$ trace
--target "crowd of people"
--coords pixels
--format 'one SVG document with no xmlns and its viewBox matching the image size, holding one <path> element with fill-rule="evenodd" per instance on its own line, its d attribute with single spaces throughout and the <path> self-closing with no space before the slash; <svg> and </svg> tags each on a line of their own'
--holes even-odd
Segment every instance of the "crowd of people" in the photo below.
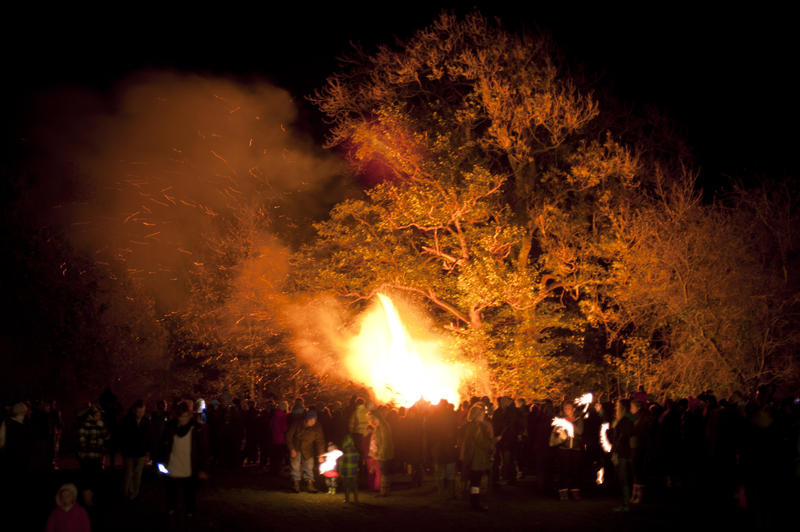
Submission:
<svg viewBox="0 0 800 532">
<path fill-rule="evenodd" d="M 119 495 L 134 501 L 140 494 L 144 469 L 151 464 L 163 476 L 166 511 L 193 514 L 199 482 L 211 472 L 251 468 L 287 479 L 287 490 L 315 492 L 325 484 L 329 493 L 344 492 L 346 502 L 358 502 L 358 490 L 370 490 L 383 497 L 391 493 L 393 479 L 403 478 L 420 487 L 426 474 L 432 476 L 441 497 L 466 499 L 472 509 L 482 511 L 484 491 L 500 490 L 527 478 L 542 495 L 573 502 L 601 493 L 619 495 L 621 512 L 649 500 L 657 500 L 679 491 L 720 506 L 738 507 L 766 520 L 779 502 L 800 494 L 800 402 L 795 398 L 777 400 L 769 387 L 761 387 L 753 397 L 738 395 L 719 400 L 710 390 L 694 397 L 657 402 L 643 390 L 615 401 L 564 399 L 560 404 L 547 401 L 527 402 L 523 399 L 474 397 L 457 405 L 420 401 L 408 408 L 374 404 L 354 394 L 347 402 L 307 405 L 301 397 L 289 402 L 271 398 L 260 405 L 253 399 L 239 400 L 227 394 L 213 400 L 160 401 L 151 407 L 136 400 L 126 412 L 108 389 L 96 404 L 88 404 L 78 415 L 73 445 L 80 470 L 76 483 L 60 487 L 52 520 L 53 531 L 71 515 L 73 520 L 85 521 L 81 506 L 91 507 L 105 471 L 119 463 L 124 473 Z M 55 402 L 9 404 L 0 423 L 0 461 L 6 498 L 24 481 L 58 467 L 64 423 Z"/>
</svg>

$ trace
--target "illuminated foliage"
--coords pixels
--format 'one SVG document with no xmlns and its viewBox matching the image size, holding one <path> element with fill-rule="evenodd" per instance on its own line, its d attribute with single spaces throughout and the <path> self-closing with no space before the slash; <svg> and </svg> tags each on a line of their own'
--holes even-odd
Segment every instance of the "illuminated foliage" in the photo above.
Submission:
<svg viewBox="0 0 800 532">
<path fill-rule="evenodd" d="M 315 258 L 307 283 L 317 289 L 332 287 L 342 296 L 360 299 L 389 288 L 410 292 L 430 302 L 470 355 L 489 364 L 499 390 L 551 394 L 555 388 L 554 366 L 576 365 L 585 326 L 575 302 L 590 288 L 592 274 L 584 258 L 599 251 L 584 248 L 587 229 L 595 235 L 594 247 L 603 247 L 606 227 L 612 225 L 591 205 L 595 201 L 611 214 L 618 190 L 631 189 L 636 169 L 636 159 L 610 138 L 591 140 L 580 133 L 598 112 L 596 101 L 577 90 L 553 62 L 546 39 L 511 35 L 475 14 L 460 20 L 445 14 L 398 49 L 383 47 L 373 56 L 359 55 L 350 71 L 330 77 L 328 85 L 312 99 L 333 121 L 329 145 L 343 147 L 356 167 L 366 172 L 381 168 L 380 183 L 367 191 L 367 199 L 344 202 L 334 209 L 329 220 L 317 225 L 319 239 L 305 251 Z"/>
<path fill-rule="evenodd" d="M 510 34 L 476 14 L 460 19 L 444 13 L 432 25 L 395 47 L 381 47 L 372 56 L 360 51 L 310 99 L 332 120 L 328 146 L 340 148 L 365 179 L 378 183 L 366 191 L 366 197 L 337 204 L 328 220 L 317 225 L 318 238 L 296 258 L 302 288 L 329 291 L 354 301 L 370 298 L 377 290 L 397 289 L 427 301 L 464 353 L 486 364 L 498 393 L 557 395 L 585 387 L 625 392 L 638 385 L 676 393 L 745 388 L 788 373 L 775 374 L 776 364 L 795 343 L 786 317 L 797 301 L 791 292 L 765 290 L 776 273 L 754 254 L 754 246 L 763 239 L 743 214 L 744 194 L 735 208 L 702 205 L 694 191 L 694 178 L 661 168 L 681 168 L 680 150 L 662 163 L 663 147 L 636 138 L 643 160 L 612 135 L 593 126 L 600 109 L 594 98 L 574 85 L 556 62 L 546 38 Z M 761 214 L 765 230 L 771 230 L 785 263 L 791 243 L 784 238 L 792 225 L 786 221 L 776 231 L 767 212 L 777 207 L 771 200 L 746 211 Z"/>
</svg>

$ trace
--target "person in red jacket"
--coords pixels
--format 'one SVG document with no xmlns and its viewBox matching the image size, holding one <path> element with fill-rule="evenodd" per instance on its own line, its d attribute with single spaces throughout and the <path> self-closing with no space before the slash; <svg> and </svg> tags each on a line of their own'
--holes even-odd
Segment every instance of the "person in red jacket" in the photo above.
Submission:
<svg viewBox="0 0 800 532">
<path fill-rule="evenodd" d="M 85 509 L 77 504 L 77 489 L 75 485 L 70 483 L 62 485 L 59 489 L 56 495 L 56 508 L 54 508 L 48 519 L 46 527 L 46 532 L 90 532 L 91 529 L 89 517 Z"/>
</svg>

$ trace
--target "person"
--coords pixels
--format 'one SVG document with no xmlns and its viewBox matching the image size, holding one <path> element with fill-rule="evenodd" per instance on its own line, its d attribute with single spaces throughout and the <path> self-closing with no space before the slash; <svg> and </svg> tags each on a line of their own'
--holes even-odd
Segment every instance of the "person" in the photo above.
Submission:
<svg viewBox="0 0 800 532">
<path fill-rule="evenodd" d="M 317 424 L 317 416 L 315 410 L 309 410 L 306 414 L 304 419 L 294 421 L 289 428 L 286 435 L 286 440 L 290 456 L 290 473 L 292 481 L 292 490 L 296 493 L 300 493 L 301 468 L 302 470 L 302 478 L 307 482 L 307 491 L 316 494 L 317 490 L 314 484 L 314 457 L 320 456 L 318 460 L 322 461 L 321 454 L 325 447 L 325 439 L 321 426 Z"/>
<path fill-rule="evenodd" d="M 361 480 L 366 480 L 366 476 L 367 468 L 363 467 L 366 463 L 368 455 L 369 436 L 369 426 L 367 420 L 367 409 L 364 398 L 358 397 L 355 400 L 355 405 L 349 418 L 348 423 L 348 432 L 353 439 L 362 460 L 361 469 L 365 477 Z"/>
<path fill-rule="evenodd" d="M 84 508 L 77 504 L 77 487 L 73 484 L 69 483 L 61 486 L 58 491 L 55 498 L 56 502 L 56 506 L 49 516 L 46 526 L 46 532 L 90 532 L 91 528 L 90 521 L 88 514 Z"/>
<path fill-rule="evenodd" d="M 124 469 L 123 496 L 130 500 L 136 499 L 140 491 L 143 468 L 149 457 L 152 438 L 149 419 L 145 417 L 145 406 L 143 400 L 139 400 L 134 403 L 126 416 L 122 421 L 119 428 L 120 434 L 119 444 L 122 452 Z"/>
<path fill-rule="evenodd" d="M 338 460 L 343 454 L 336 446 L 333 442 L 328 442 L 327 451 L 323 456 L 323 460 L 320 466 L 320 472 L 325 479 L 328 494 L 333 496 L 336 492 L 337 480 L 339 478 L 338 467 Z"/>
<path fill-rule="evenodd" d="M 100 481 L 100 477 L 103 467 L 103 460 L 107 450 L 110 434 L 104 422 L 102 411 L 95 406 L 90 406 L 78 431 L 79 438 L 77 455 L 82 477 L 82 491 L 83 501 L 86 506 L 92 506 L 94 502 L 94 493 Z"/>
<path fill-rule="evenodd" d="M 30 469 L 31 434 L 29 425 L 26 421 L 28 406 L 23 402 L 17 402 L 12 406 L 11 415 L 0 423 L 0 496 L 12 507 L 17 507 L 21 499 L 22 487 L 27 486 Z"/>
<path fill-rule="evenodd" d="M 337 465 L 337 469 L 342 480 L 342 486 L 344 490 L 346 503 L 350 502 L 351 493 L 353 497 L 353 502 L 358 503 L 358 476 L 360 457 L 353 438 L 350 434 L 346 434 L 343 440 L 342 447 L 343 455 L 341 456 Z"/>
<path fill-rule="evenodd" d="M 443 398 L 428 419 L 426 434 L 428 441 L 436 475 L 437 489 L 440 496 L 455 498 L 455 468 L 458 457 L 458 451 L 457 444 L 458 436 L 457 417 L 452 405 Z"/>
<path fill-rule="evenodd" d="M 470 408 L 467 418 L 467 423 L 464 428 L 460 456 L 463 468 L 462 475 L 468 477 L 470 488 L 469 494 L 470 505 L 473 510 L 484 511 L 480 501 L 480 489 L 482 477 L 488 473 L 491 467 L 491 457 L 494 451 L 495 440 L 492 426 L 486 420 L 486 407 L 481 403 L 477 403 Z"/>
<path fill-rule="evenodd" d="M 209 452 L 208 438 L 205 426 L 196 423 L 191 408 L 183 402 L 178 405 L 175 419 L 171 421 L 165 429 L 163 438 L 160 443 L 157 460 L 161 465 L 165 465 L 167 478 L 165 484 L 166 503 L 169 515 L 173 515 L 177 510 L 179 497 L 182 493 L 184 506 L 187 517 L 191 517 L 196 509 L 196 493 L 199 480 L 207 479 Z"/>
<path fill-rule="evenodd" d="M 631 461 L 632 454 L 631 445 L 631 440 L 634 434 L 634 422 L 629 410 L 630 401 L 619 399 L 616 404 L 614 420 L 610 432 L 610 438 L 612 446 L 612 462 L 615 467 L 617 480 L 621 489 L 622 505 L 618 511 L 628 512 L 631 495 L 632 468 Z"/>
<path fill-rule="evenodd" d="M 394 458 L 394 444 L 390 427 L 383 416 L 376 409 L 368 412 L 367 417 L 370 427 L 372 427 L 372 434 L 369 446 L 369 456 L 374 460 L 380 476 L 380 495 L 384 497 L 388 496 L 390 488 L 389 469 L 389 461 Z"/>
<path fill-rule="evenodd" d="M 154 445 L 158 445 L 163 439 L 164 433 L 169 422 L 169 418 L 168 405 L 167 401 L 162 399 L 157 402 L 155 411 L 152 412 L 150 418 L 150 425 L 152 433 L 152 441 Z"/>
<path fill-rule="evenodd" d="M 515 485 L 517 481 L 517 467 L 515 461 L 518 449 L 519 439 L 522 433 L 521 417 L 511 397 L 500 397 L 498 403 L 498 408 L 494 413 L 492 417 L 493 432 L 498 436 L 495 458 L 493 465 L 493 474 L 492 479 L 495 484 L 502 474 L 503 480 L 510 485 Z"/>
<path fill-rule="evenodd" d="M 575 501 L 581 500 L 579 478 L 580 480 L 579 470 L 583 448 L 582 443 L 582 436 L 584 429 L 584 420 L 576 415 L 575 405 L 566 401 L 562 407 L 563 419 L 572 425 L 572 433 L 559 426 L 554 426 L 550 439 L 550 446 L 556 448 L 558 460 L 559 480 L 559 497 L 562 501 L 569 500 L 570 494 Z"/>
<path fill-rule="evenodd" d="M 647 414 L 643 409 L 643 403 L 637 399 L 630 400 L 630 412 L 634 426 L 633 434 L 631 438 L 631 459 L 633 483 L 633 489 L 630 502 L 633 504 L 638 504 L 642 502 L 645 485 L 646 474 L 645 469 L 649 427 L 648 422 Z"/>
<path fill-rule="evenodd" d="M 270 463 L 270 468 L 273 475 L 279 475 L 286 461 L 288 454 L 288 448 L 286 442 L 286 433 L 288 429 L 288 403 L 282 400 L 273 412 L 270 421 L 271 444 Z"/>
</svg>

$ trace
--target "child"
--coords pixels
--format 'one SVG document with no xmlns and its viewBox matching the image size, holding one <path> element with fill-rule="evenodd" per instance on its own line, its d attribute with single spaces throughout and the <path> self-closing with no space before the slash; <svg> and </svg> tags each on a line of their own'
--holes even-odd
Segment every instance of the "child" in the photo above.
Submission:
<svg viewBox="0 0 800 532">
<path fill-rule="evenodd" d="M 342 483 L 345 493 L 345 502 L 350 503 L 349 497 L 352 492 L 354 502 L 358 504 L 358 476 L 360 455 L 357 450 L 353 439 L 351 435 L 347 434 L 343 441 L 343 455 L 340 457 L 338 465 L 338 473 L 342 479 Z"/>
<path fill-rule="evenodd" d="M 328 494 L 336 494 L 336 480 L 339 475 L 337 471 L 337 461 L 343 453 L 331 442 L 329 442 L 326 453 L 323 454 L 324 461 L 320 465 L 320 473 L 325 477 L 328 490 Z"/>
<path fill-rule="evenodd" d="M 73 484 L 69 483 L 61 486 L 56 495 L 56 506 L 49 517 L 46 527 L 46 532 L 90 532 L 90 523 L 88 515 L 85 509 L 76 503 L 77 495 L 77 487 Z"/>
</svg>

